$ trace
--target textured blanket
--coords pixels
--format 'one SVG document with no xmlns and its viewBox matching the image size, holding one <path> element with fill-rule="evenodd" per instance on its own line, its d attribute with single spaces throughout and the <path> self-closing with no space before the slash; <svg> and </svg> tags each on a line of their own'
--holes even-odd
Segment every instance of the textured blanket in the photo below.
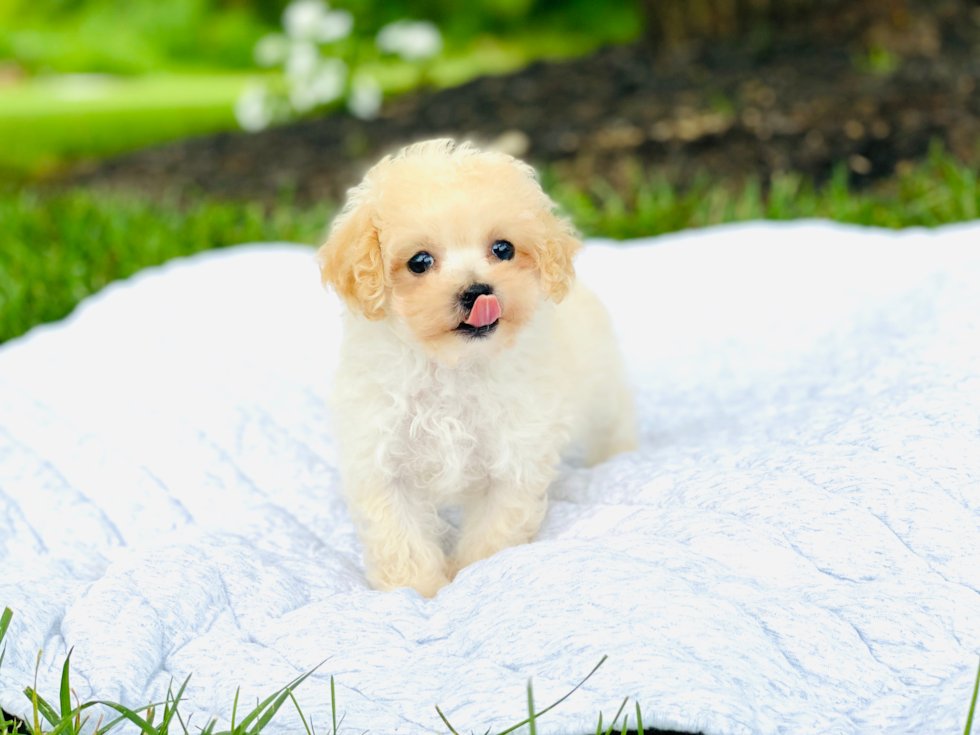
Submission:
<svg viewBox="0 0 980 735">
<path fill-rule="evenodd" d="M 321 289 L 310 249 L 291 245 L 247 246 L 177 261 L 106 289 L 63 323 L 40 328 L 0 348 L 0 604 L 16 611 L 0 676 L 0 706 L 23 715 L 40 648 L 39 692 L 57 701 L 58 676 L 70 647 L 77 695 L 143 706 L 192 673 L 184 711 L 198 727 L 214 715 L 227 728 L 236 689 L 251 703 L 327 659 L 296 695 L 319 732 L 330 730 L 329 676 L 334 675 L 342 733 L 446 733 L 434 704 L 464 733 L 506 728 L 527 714 L 526 680 L 531 676 L 539 708 L 568 692 L 605 654 L 610 658 L 580 690 L 538 722 L 539 733 L 594 732 L 600 710 L 608 721 L 625 695 L 641 703 L 645 726 L 711 734 L 962 733 L 980 650 L 980 225 L 895 233 L 808 222 L 727 227 L 618 245 L 594 241 L 578 261 L 579 276 L 599 292 L 613 315 L 638 392 L 643 448 L 590 470 L 564 466 L 538 539 L 472 566 L 430 601 L 409 590 L 375 593 L 364 582 L 359 543 L 338 489 L 335 447 L 325 404 L 339 342 L 339 302 Z M 301 732 L 295 710 L 283 708 L 271 732 Z"/>
</svg>

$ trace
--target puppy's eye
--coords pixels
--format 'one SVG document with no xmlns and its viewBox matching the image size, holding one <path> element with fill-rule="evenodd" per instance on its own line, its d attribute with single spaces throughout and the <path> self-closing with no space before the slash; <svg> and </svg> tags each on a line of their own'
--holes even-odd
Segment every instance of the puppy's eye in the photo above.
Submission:
<svg viewBox="0 0 980 735">
<path fill-rule="evenodd" d="M 509 260 L 514 257 L 515 251 L 513 244 L 505 240 L 498 240 L 493 243 L 491 250 L 493 254 L 500 260 Z"/>
<path fill-rule="evenodd" d="M 430 254 L 424 251 L 420 251 L 414 255 L 410 259 L 407 264 L 409 269 L 414 273 L 421 274 L 427 271 L 434 263 L 434 259 Z"/>
</svg>

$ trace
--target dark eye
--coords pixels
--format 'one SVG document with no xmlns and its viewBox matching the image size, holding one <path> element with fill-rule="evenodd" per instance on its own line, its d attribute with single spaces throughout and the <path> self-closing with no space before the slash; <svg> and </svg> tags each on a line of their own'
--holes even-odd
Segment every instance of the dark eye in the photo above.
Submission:
<svg viewBox="0 0 980 735">
<path fill-rule="evenodd" d="M 434 265 L 434 258 L 427 252 L 422 251 L 415 254 L 408 262 L 408 267 L 413 273 L 422 274 Z"/>
<path fill-rule="evenodd" d="M 492 246 L 492 251 L 495 256 L 501 260 L 509 260 L 514 257 L 515 251 L 513 244 L 505 240 L 496 240 Z"/>
</svg>

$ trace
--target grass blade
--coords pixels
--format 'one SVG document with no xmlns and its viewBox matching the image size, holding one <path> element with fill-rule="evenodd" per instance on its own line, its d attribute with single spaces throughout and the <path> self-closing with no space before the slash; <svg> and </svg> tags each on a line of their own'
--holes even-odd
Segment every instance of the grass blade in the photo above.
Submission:
<svg viewBox="0 0 980 735">
<path fill-rule="evenodd" d="M 459 735 L 459 733 L 455 730 L 441 710 L 437 704 L 435 708 L 440 717 L 446 725 L 453 735 Z"/>
<path fill-rule="evenodd" d="M 622 713 L 624 709 L 629 697 L 627 696 L 623 701 L 619 709 L 613 719 L 610 723 L 608 730 L 606 731 L 606 735 L 611 735 L 611 734 L 616 722 Z"/>
<path fill-rule="evenodd" d="M 975 712 L 978 695 L 978 690 L 980 690 L 980 665 L 978 665 L 978 670 L 973 692 L 972 699 L 965 728 L 964 735 L 970 735 L 971 733 L 973 720 Z"/>
<path fill-rule="evenodd" d="M 176 696 L 172 696 L 171 688 L 172 684 L 168 687 L 168 701 L 165 701 L 164 708 L 164 712 L 159 729 L 163 733 L 168 733 L 170 724 L 177 710 L 179 704 L 192 675 L 188 675 L 181 686 Z"/>
<path fill-rule="evenodd" d="M 91 704 L 101 704 L 117 711 L 126 719 L 132 722 L 142 729 L 143 735 L 161 735 L 160 731 L 134 711 L 120 704 L 112 702 L 99 700 Z"/>
<path fill-rule="evenodd" d="M 294 695 L 290 691 L 289 695 L 300 717 L 306 731 L 308 735 L 313 735 L 313 734 L 308 724 L 304 714 L 301 709 Z"/>
<path fill-rule="evenodd" d="M 333 729 L 333 735 L 337 735 L 336 705 L 335 690 L 334 678 L 332 674 L 330 680 L 331 702 L 332 719 Z"/>
<path fill-rule="evenodd" d="M 234 699 L 232 716 L 231 719 L 231 732 L 234 733 L 236 732 L 236 726 L 237 708 L 239 699 L 240 691 L 240 686 L 236 690 L 236 694 Z"/>
<path fill-rule="evenodd" d="M 37 684 L 37 675 L 43 651 L 41 648 L 38 652 L 34 675 L 34 688 L 32 691 L 32 695 L 28 697 L 31 700 L 32 704 L 33 717 L 36 735 L 40 735 L 41 731 L 38 714 L 39 710 L 39 698 L 36 692 Z"/>
<path fill-rule="evenodd" d="M 255 726 L 249 731 L 249 735 L 258 735 L 264 728 L 280 708 L 283 703 L 288 699 L 292 689 L 288 686 L 265 711 L 261 715 L 256 722 Z"/>
<path fill-rule="evenodd" d="M 67 731 L 71 732 L 71 728 L 75 725 L 71 720 L 87 709 L 101 703 L 92 701 L 82 704 L 69 713 L 68 717 L 63 717 L 59 723 L 49 732 L 44 735 L 61 735 Z M 101 723 L 103 718 L 101 714 L 99 720 L 96 726 L 95 735 L 99 733 L 105 733 L 110 730 L 124 718 L 122 717 L 116 718 L 102 729 Z M 88 719 L 87 715 L 82 722 L 83 726 Z"/>
<path fill-rule="evenodd" d="M 537 718 L 559 705 L 569 697 L 583 685 L 603 664 L 607 660 L 608 656 L 604 655 L 595 667 L 570 691 L 561 698 L 544 709 L 538 712 L 536 716 Z M 497 734 L 499 735 L 505 735 L 529 723 L 529 720 L 525 720 Z"/>
<path fill-rule="evenodd" d="M 325 663 L 326 659 L 312 669 L 291 682 L 284 687 L 257 704 L 255 709 L 245 717 L 238 726 L 238 733 L 258 733 L 265 726 L 281 705 L 288 697 L 289 692 L 297 688 L 321 666 Z M 257 719 L 261 723 L 249 730 L 248 727 Z"/>
<path fill-rule="evenodd" d="M 603 716 L 601 711 L 600 711 L 597 728 L 596 733 L 596 735 L 602 735 L 602 730 Z"/>
<path fill-rule="evenodd" d="M 31 687 L 26 687 L 24 693 L 31 702 L 34 708 L 35 732 L 40 733 L 40 722 L 38 719 L 38 713 L 44 717 L 49 723 L 53 727 L 58 725 L 61 719 L 52 707 Z"/>
<path fill-rule="evenodd" d="M 60 692 L 61 718 L 65 718 L 72 710 L 70 695 L 70 686 L 69 682 L 70 674 L 70 658 L 73 651 L 73 646 L 69 651 L 64 664 L 62 674 Z M 70 732 L 74 733 L 74 728 L 71 728 Z"/>
<path fill-rule="evenodd" d="M 638 700 L 635 704 L 636 711 L 637 729 L 637 735 L 644 735 L 643 721 L 642 720 L 640 705 L 639 705 Z"/>
<path fill-rule="evenodd" d="M 282 689 L 278 690 L 261 702 L 257 702 L 256 706 L 242 721 L 238 726 L 238 733 L 248 732 L 247 728 L 257 719 L 261 716 L 261 714 L 284 690 L 289 688 L 290 684 Z"/>
<path fill-rule="evenodd" d="M 6 607 L 0 617 L 0 642 L 4 641 L 3 640 L 13 615 L 12 610 L 8 607 Z"/>
<path fill-rule="evenodd" d="M 534 707 L 532 685 L 531 681 L 529 678 L 527 689 L 529 718 L 529 729 L 530 735 L 536 735 L 536 728 Z"/>
</svg>

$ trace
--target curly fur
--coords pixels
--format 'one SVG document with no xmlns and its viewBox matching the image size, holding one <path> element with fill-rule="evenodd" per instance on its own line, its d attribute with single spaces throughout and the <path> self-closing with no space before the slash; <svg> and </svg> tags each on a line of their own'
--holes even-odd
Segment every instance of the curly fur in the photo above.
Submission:
<svg viewBox="0 0 980 735">
<path fill-rule="evenodd" d="M 353 191 L 318 256 L 324 278 L 344 299 L 349 309 L 332 403 L 340 449 L 344 489 L 363 542 L 369 581 L 380 590 L 409 585 L 428 597 L 452 579 L 456 571 L 503 548 L 532 540 L 545 514 L 547 490 L 563 450 L 579 445 L 591 464 L 636 446 L 632 400 L 608 317 L 597 298 L 574 279 L 573 256 L 581 246 L 569 225 L 554 215 L 554 204 L 540 189 L 529 166 L 505 155 L 441 140 L 417 144 L 379 162 Z M 475 282 L 491 284 L 503 310 L 495 333 L 483 339 L 471 339 L 455 330 L 462 318 L 458 301 L 460 291 Z M 448 559 L 440 543 L 447 529 L 438 508 L 462 505 L 466 517 L 455 549 Z M 423 276 L 408 271 L 407 260 L 420 249 L 432 253 L 437 264 Z M 499 237 L 512 241 L 517 253 L 511 261 L 496 260 L 489 248 Z"/>
</svg>

